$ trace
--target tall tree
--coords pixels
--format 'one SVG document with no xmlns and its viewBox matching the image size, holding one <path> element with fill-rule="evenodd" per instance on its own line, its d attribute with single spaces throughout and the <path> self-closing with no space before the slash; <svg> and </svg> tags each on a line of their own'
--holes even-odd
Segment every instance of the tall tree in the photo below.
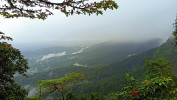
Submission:
<svg viewBox="0 0 177 100">
<path fill-rule="evenodd" d="M 47 93 L 51 93 L 57 91 L 59 92 L 62 98 L 62 100 L 67 100 L 72 96 L 72 92 L 79 82 L 80 81 L 84 80 L 85 78 L 83 74 L 79 73 L 71 73 L 66 76 L 58 79 L 44 80 L 39 80 L 38 83 L 37 88 L 41 90 L 41 93 L 40 94 L 30 98 L 31 99 L 37 99 L 41 98 L 41 96 Z"/>
<path fill-rule="evenodd" d="M 2 100 L 12 100 L 10 99 L 17 100 L 18 98 L 22 98 L 20 100 L 26 96 L 27 92 L 14 82 L 13 78 L 16 73 L 21 74 L 25 76 L 26 76 L 26 74 L 25 72 L 29 69 L 27 59 L 25 59 L 19 50 L 14 48 L 9 44 L 5 42 L 2 42 L 2 40 L 12 40 L 12 38 L 5 36 L 1 31 L 0 35 L 1 33 L 0 41 L 1 39 L 0 46 L 0 96 Z"/>
</svg>

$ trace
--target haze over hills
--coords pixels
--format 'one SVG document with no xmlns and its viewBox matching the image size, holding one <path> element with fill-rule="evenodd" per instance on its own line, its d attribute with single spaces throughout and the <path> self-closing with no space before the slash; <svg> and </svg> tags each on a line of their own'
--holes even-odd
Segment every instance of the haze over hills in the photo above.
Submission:
<svg viewBox="0 0 177 100">
<path fill-rule="evenodd" d="M 142 79 L 143 76 L 141 75 L 144 71 L 144 64 L 143 59 L 147 58 L 152 59 L 155 52 L 159 48 L 163 48 L 165 44 L 170 43 L 168 41 L 160 46 L 159 38 L 154 40 L 149 41 L 142 43 L 118 43 L 108 42 L 95 45 L 88 47 L 74 47 L 66 48 L 56 47 L 43 49 L 32 52 L 28 57 L 31 68 L 29 72 L 29 78 L 26 79 L 20 76 L 15 78 L 17 82 L 26 88 L 31 92 L 29 93 L 35 93 L 33 88 L 38 80 L 51 79 L 62 77 L 62 76 L 72 72 L 77 72 L 84 73 L 88 79 L 86 83 L 84 83 L 76 91 L 79 93 L 84 93 L 99 92 L 105 94 L 109 92 L 114 92 L 120 89 L 124 82 L 123 77 L 126 72 L 130 72 L 136 75 L 136 76 L 140 75 Z M 168 47 L 164 50 L 169 49 Z M 169 45 L 170 47 L 173 45 Z"/>
<path fill-rule="evenodd" d="M 57 0 L 20 0 L 16 2 L 16 0 L 1 0 L 0 7 L 0 62 L 0 100 L 72 100 L 177 100 L 177 46 L 175 42 L 177 43 L 177 23 L 176 8 L 177 0 L 94 0 L 65 0 L 61 1 Z M 172 34 L 174 37 L 170 37 Z"/>
<path fill-rule="evenodd" d="M 28 59 L 30 67 L 29 73 L 35 73 L 39 71 L 47 70 L 58 67 L 66 67 L 74 65 L 75 66 L 81 66 L 85 67 L 94 66 L 103 66 L 111 64 L 115 62 L 120 61 L 124 59 L 142 52 L 158 46 L 159 44 L 160 46 L 161 40 L 159 39 L 155 39 L 140 43 L 136 43 L 122 42 L 123 43 L 115 42 L 105 42 L 90 46 L 82 46 L 58 47 L 53 47 L 41 49 L 30 51 L 24 51 L 22 52 L 27 59 Z"/>
</svg>

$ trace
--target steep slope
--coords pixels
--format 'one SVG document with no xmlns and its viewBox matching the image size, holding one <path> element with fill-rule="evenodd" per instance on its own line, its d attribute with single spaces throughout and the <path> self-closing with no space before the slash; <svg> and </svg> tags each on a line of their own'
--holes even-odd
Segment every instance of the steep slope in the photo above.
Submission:
<svg viewBox="0 0 177 100">
<path fill-rule="evenodd" d="M 160 40 L 159 39 L 156 39 L 148 41 L 141 43 L 128 43 L 130 42 L 124 43 L 110 42 L 106 42 L 99 44 L 93 46 L 88 49 L 85 50 L 78 58 L 78 63 L 83 63 L 87 65 L 93 66 L 98 65 L 108 65 L 115 62 L 120 61 L 130 56 L 135 55 L 142 52 L 156 47 L 160 44 Z"/>
<path fill-rule="evenodd" d="M 85 90 L 84 92 L 88 93 L 87 90 L 91 89 L 89 88 L 93 89 L 92 92 L 95 91 L 105 93 L 115 92 L 119 90 L 125 82 L 124 77 L 125 73 L 130 73 L 137 78 L 141 80 L 142 79 L 144 78 L 144 73 L 145 69 L 144 62 L 145 59 L 156 59 L 160 57 L 162 57 L 170 61 L 170 62 L 173 67 L 175 73 L 177 73 L 177 47 L 175 44 L 174 40 L 170 38 L 164 43 L 160 46 L 156 48 L 146 51 L 137 55 L 135 55 L 124 60 L 120 62 L 118 62 L 109 66 L 106 66 L 100 69 L 97 72 L 94 77 L 95 78 L 98 80 L 91 81 L 89 81 L 94 83 L 92 84 L 87 84 L 86 88 L 85 88 L 81 90 Z M 93 86 L 95 88 L 90 88 Z M 98 85 L 95 85 L 96 84 Z M 105 88 L 102 88 L 103 87 Z"/>
<path fill-rule="evenodd" d="M 176 74 L 177 72 L 177 45 L 175 44 L 175 40 L 174 40 L 171 38 L 167 40 L 168 41 L 159 47 L 155 49 L 157 50 L 153 53 L 153 57 L 154 59 L 157 58 L 162 57 L 170 61 L 172 66 L 173 66 L 173 68 Z"/>
<path fill-rule="evenodd" d="M 165 43 L 159 47 L 134 55 L 124 57 L 126 58 L 109 65 L 105 66 L 98 66 L 90 67 L 77 64 L 79 65 L 75 65 L 71 64 L 69 66 L 59 67 L 52 68 L 47 71 L 38 73 L 35 73 L 31 75 L 28 76 L 30 77 L 26 79 L 26 78 L 19 76 L 15 78 L 18 83 L 22 85 L 30 91 L 34 90 L 33 88 L 38 80 L 51 79 L 58 78 L 63 76 L 69 73 L 73 72 L 77 72 L 84 73 L 87 78 L 87 81 L 80 85 L 81 86 L 76 89 L 77 93 L 84 93 L 99 92 L 104 94 L 112 92 L 115 92 L 119 90 L 125 82 L 124 78 L 124 74 L 128 72 L 131 73 L 139 78 L 143 78 L 144 68 L 144 59 L 151 59 L 155 58 L 155 54 L 158 55 L 156 52 L 158 51 L 156 50 L 165 50 L 164 48 L 169 42 L 170 41 L 172 42 L 172 40 L 169 40 Z M 99 44 L 99 46 L 95 46 L 85 49 L 86 50 L 83 52 L 81 48 L 81 50 L 71 53 L 72 54 L 77 54 L 77 56 L 82 54 L 83 53 L 90 51 L 92 51 L 91 53 L 93 53 L 93 51 L 92 50 L 96 51 L 97 49 L 94 50 L 94 48 L 99 48 L 106 44 Z M 144 44 L 144 45 L 138 47 L 142 48 L 151 44 L 147 45 Z M 169 45 L 168 49 L 174 45 L 172 44 Z M 81 54 L 80 51 L 82 51 L 82 52 Z M 56 57 L 52 58 L 53 59 Z"/>
<path fill-rule="evenodd" d="M 33 51 L 23 52 L 23 53 L 27 59 L 28 58 L 31 69 L 30 69 L 29 73 L 35 73 L 40 71 L 40 72 L 49 70 L 50 69 L 58 67 L 65 67 L 74 65 L 75 66 L 83 66 L 87 67 L 92 66 L 103 66 L 108 65 L 115 62 L 120 61 L 121 61 L 126 58 L 131 56 L 156 47 L 159 45 L 160 41 L 159 39 L 155 39 L 153 40 L 148 41 L 141 43 L 125 43 L 109 42 L 99 43 L 99 44 L 88 47 L 57 47 L 49 48 Z"/>
</svg>

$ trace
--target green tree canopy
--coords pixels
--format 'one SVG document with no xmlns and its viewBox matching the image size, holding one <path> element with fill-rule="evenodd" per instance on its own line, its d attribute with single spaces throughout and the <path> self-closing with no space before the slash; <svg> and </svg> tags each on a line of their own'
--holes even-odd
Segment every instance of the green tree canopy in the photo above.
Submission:
<svg viewBox="0 0 177 100">
<path fill-rule="evenodd" d="M 159 58 L 154 61 L 152 60 L 146 60 L 145 65 L 146 63 L 146 76 L 145 81 L 141 82 L 139 82 L 133 78 L 133 77 L 128 74 L 126 74 L 126 77 L 128 80 L 129 81 L 127 85 L 123 88 L 122 92 L 113 95 L 117 97 L 117 99 L 128 100 L 167 100 L 171 99 L 176 100 L 177 87 L 176 80 L 177 77 L 176 76 L 172 70 L 172 69 L 169 62 L 166 60 L 162 58 Z"/>
<path fill-rule="evenodd" d="M 39 80 L 38 83 L 37 88 L 41 90 L 41 93 L 40 94 L 30 98 L 33 99 L 41 98 L 39 97 L 47 93 L 51 93 L 55 91 L 58 91 L 60 94 L 62 98 L 62 100 L 67 100 L 72 96 L 72 92 L 76 86 L 79 82 L 80 81 L 84 80 L 85 78 L 83 74 L 79 73 L 71 73 L 69 74 L 64 77 L 58 79 L 44 80 Z"/>
<path fill-rule="evenodd" d="M 9 83 L 11 83 L 13 80 L 14 74 L 18 73 L 23 75 L 26 76 L 25 72 L 29 69 L 27 59 L 24 59 L 23 55 L 21 53 L 18 49 L 13 48 L 10 44 L 3 42 L 4 43 L 0 43 L 0 84 L 3 85 Z"/>
<path fill-rule="evenodd" d="M 162 58 L 159 58 L 154 61 L 152 60 L 147 60 L 145 61 L 146 69 L 146 78 L 147 80 L 150 79 L 158 77 L 167 77 L 165 78 L 170 77 L 172 77 L 174 74 L 171 67 L 170 62 Z"/>
<path fill-rule="evenodd" d="M 15 83 L 13 79 L 15 74 L 17 73 L 26 76 L 26 74 L 25 72 L 29 69 L 27 59 L 24 59 L 23 55 L 21 55 L 21 52 L 17 49 L 14 48 L 9 44 L 5 42 L 0 42 L 0 96 L 2 100 L 11 100 L 11 98 L 16 98 L 15 100 L 21 96 L 21 98 L 24 98 L 27 93 L 25 90 L 20 88 L 20 86 Z M 7 37 L 3 37 L 3 39 L 5 38 L 9 38 Z"/>
<path fill-rule="evenodd" d="M 0 100 L 24 100 L 27 94 L 28 94 L 26 90 L 21 88 L 21 87 L 14 82 L 12 82 L 12 83 L 5 86 L 3 86 L 3 89 L 1 86 L 0 91 Z"/>
</svg>

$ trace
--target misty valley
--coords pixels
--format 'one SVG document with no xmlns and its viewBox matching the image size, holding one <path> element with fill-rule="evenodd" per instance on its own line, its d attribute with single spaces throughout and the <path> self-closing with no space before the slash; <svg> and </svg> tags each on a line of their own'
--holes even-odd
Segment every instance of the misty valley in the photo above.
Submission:
<svg viewBox="0 0 177 100">
<path fill-rule="evenodd" d="M 28 78 L 16 74 L 15 81 L 26 89 L 28 90 L 28 97 L 35 96 L 41 92 L 36 88 L 38 80 L 44 80 L 57 79 L 65 76 L 71 73 L 82 73 L 86 76 L 86 80 L 80 82 L 78 86 L 74 89 L 73 94 L 74 95 L 72 99 L 82 99 L 77 97 L 87 98 L 92 94 L 94 97 L 99 99 L 91 99 L 94 100 L 100 100 L 108 98 L 111 93 L 115 93 L 120 92 L 127 82 L 125 78 L 126 73 L 128 73 L 134 77 L 139 80 L 144 80 L 145 76 L 145 59 L 154 60 L 162 57 L 170 61 L 173 67 L 172 67 L 175 72 L 177 68 L 175 67 L 177 64 L 176 62 L 177 58 L 177 47 L 175 47 L 174 40 L 170 38 L 165 42 L 163 44 L 161 39 L 155 39 L 147 41 L 134 43 L 130 42 L 123 43 L 115 42 L 106 42 L 100 43 L 90 46 L 80 47 L 82 46 L 66 47 L 53 47 L 41 49 L 30 51 L 22 51 L 23 55 L 28 59 L 30 68 L 28 71 Z M 57 98 L 60 93 L 56 92 L 51 94 L 49 93 L 44 95 L 44 98 L 49 99 Z"/>
<path fill-rule="evenodd" d="M 0 100 L 177 100 L 177 14 L 177 0 L 0 0 Z"/>
</svg>

